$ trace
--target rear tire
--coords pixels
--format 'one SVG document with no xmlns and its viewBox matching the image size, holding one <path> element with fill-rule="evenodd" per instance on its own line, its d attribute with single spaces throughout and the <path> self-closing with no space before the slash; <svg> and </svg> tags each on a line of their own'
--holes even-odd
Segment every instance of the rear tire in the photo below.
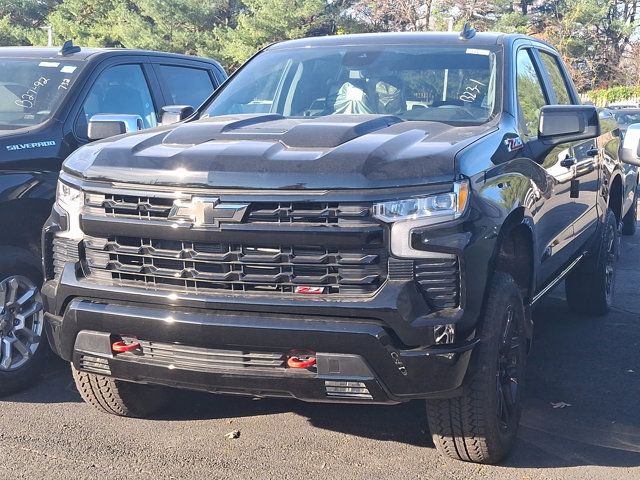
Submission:
<svg viewBox="0 0 640 480">
<path fill-rule="evenodd" d="M 567 301 L 572 310 L 580 314 L 590 316 L 602 316 L 608 312 L 611 304 L 615 280 L 616 266 L 619 250 L 619 238 L 616 217 L 612 210 L 608 209 L 598 238 L 593 249 L 566 278 L 565 287 Z"/>
<path fill-rule="evenodd" d="M 43 370 L 49 347 L 44 328 L 43 306 L 39 290 L 42 282 L 42 272 L 36 267 L 37 261 L 25 251 L 9 247 L 11 250 L 0 250 L 0 295 L 3 300 L 0 306 L 0 397 L 18 392 L 35 384 Z"/>
<path fill-rule="evenodd" d="M 634 197 L 632 205 L 627 213 L 622 220 L 622 226 L 621 233 L 626 236 L 631 236 L 635 234 L 637 221 L 637 198 L 634 193 Z"/>
<path fill-rule="evenodd" d="M 167 406 L 171 397 L 169 391 L 164 387 L 132 383 L 90 373 L 79 371 L 72 365 L 72 372 L 77 389 L 84 401 L 97 409 L 110 414 L 124 417 L 145 418 L 157 413 Z"/>
<path fill-rule="evenodd" d="M 480 322 L 479 342 L 474 351 L 460 397 L 448 399 L 427 401 L 427 413 L 430 431 L 437 450 L 444 455 L 457 460 L 486 464 L 497 464 L 508 454 L 515 440 L 520 419 L 527 346 L 525 331 L 525 313 L 520 290 L 511 276 L 498 271 L 491 283 L 486 309 Z"/>
</svg>

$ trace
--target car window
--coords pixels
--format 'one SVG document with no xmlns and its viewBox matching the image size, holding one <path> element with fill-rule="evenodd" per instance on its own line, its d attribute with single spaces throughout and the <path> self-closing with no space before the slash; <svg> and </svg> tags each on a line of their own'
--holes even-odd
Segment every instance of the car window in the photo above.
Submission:
<svg viewBox="0 0 640 480">
<path fill-rule="evenodd" d="M 137 64 L 121 65 L 111 67 L 102 72 L 91 88 L 82 106 L 81 112 L 76 123 L 76 134 L 83 138 L 87 138 L 87 129 L 89 120 L 96 114 L 133 114 L 138 115 L 142 118 L 144 128 L 151 128 L 157 126 L 157 119 L 153 102 L 149 87 L 141 66 Z"/>
<path fill-rule="evenodd" d="M 199 107 L 211 94 L 215 88 L 208 71 L 201 69 L 188 67 L 167 65 L 160 65 L 159 68 L 160 77 L 170 97 L 167 101 L 174 105 L 189 105 L 195 108 Z"/>
<path fill-rule="evenodd" d="M 541 108 L 547 103 L 544 94 L 542 87 L 542 83 L 534 66 L 531 56 L 530 51 L 526 49 L 520 49 L 517 55 L 517 95 L 519 107 L 520 119 L 527 134 L 534 137 L 538 135 L 539 119 Z"/>
<path fill-rule="evenodd" d="M 556 98 L 556 103 L 562 105 L 568 105 L 573 103 L 567 85 L 565 77 L 560 68 L 556 57 L 544 51 L 540 51 L 540 55 L 542 59 L 545 68 L 551 80 L 552 85 Z"/>
<path fill-rule="evenodd" d="M 478 49 L 461 46 L 434 47 L 422 45 L 405 45 L 371 46 L 353 45 L 349 46 L 329 46 L 315 49 L 301 48 L 267 50 L 250 61 L 216 95 L 202 116 L 272 113 L 295 118 L 314 117 L 343 114 L 350 115 L 394 115 L 406 120 L 443 122 L 462 125 L 484 123 L 496 117 L 500 106 L 499 68 L 501 51 L 498 47 Z"/>
</svg>

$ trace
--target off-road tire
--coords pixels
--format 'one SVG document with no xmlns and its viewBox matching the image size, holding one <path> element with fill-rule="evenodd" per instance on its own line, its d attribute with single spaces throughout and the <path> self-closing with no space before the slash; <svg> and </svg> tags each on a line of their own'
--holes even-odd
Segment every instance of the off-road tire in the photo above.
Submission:
<svg viewBox="0 0 640 480">
<path fill-rule="evenodd" d="M 166 407 L 170 400 L 170 390 L 163 387 L 128 382 L 77 370 L 72 364 L 73 377 L 77 388 L 84 401 L 97 409 L 110 414 L 124 417 L 145 418 L 159 412 Z"/>
<path fill-rule="evenodd" d="M 637 221 L 637 195 L 634 195 L 633 203 L 629 210 L 622 220 L 622 226 L 621 233 L 626 236 L 631 236 L 635 234 Z"/>
<path fill-rule="evenodd" d="M 15 370 L 7 371 L 0 371 L 0 398 L 23 390 L 35 384 L 43 372 L 46 360 L 50 351 L 46 333 L 43 328 L 40 343 L 32 358 L 24 365 Z M 37 267 L 33 257 L 17 249 L 6 250 L 0 248 L 0 281 L 10 276 L 18 275 L 26 277 L 36 285 L 41 286 L 43 276 L 41 270 Z"/>
<path fill-rule="evenodd" d="M 601 316 L 606 314 L 610 308 L 615 280 L 615 272 L 616 262 L 619 252 L 619 238 L 616 217 L 612 210 L 608 209 L 596 241 L 591 251 L 567 277 L 565 282 L 566 298 L 571 309 L 580 314 L 590 316 Z"/>
<path fill-rule="evenodd" d="M 480 341 L 474 349 L 461 396 L 449 399 L 427 400 L 427 417 L 433 441 L 439 453 L 454 459 L 485 464 L 499 463 L 509 452 L 515 440 L 521 412 L 522 392 L 527 348 L 524 307 L 520 291 L 512 277 L 505 273 L 497 272 L 492 280 L 484 313 L 480 321 L 479 332 Z M 512 414 L 507 423 L 501 423 L 499 405 L 502 398 L 498 386 L 500 353 L 504 345 L 503 338 L 507 337 L 506 327 L 508 323 L 514 327 L 512 339 L 515 343 L 513 351 L 518 357 L 515 379 L 514 399 Z M 504 314 L 512 311 L 511 322 Z"/>
</svg>

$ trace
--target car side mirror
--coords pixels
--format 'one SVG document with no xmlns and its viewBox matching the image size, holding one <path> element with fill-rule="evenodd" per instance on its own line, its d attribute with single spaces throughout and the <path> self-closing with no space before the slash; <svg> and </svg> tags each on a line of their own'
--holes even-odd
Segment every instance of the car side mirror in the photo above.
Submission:
<svg viewBox="0 0 640 480">
<path fill-rule="evenodd" d="M 600 135 L 600 124 L 598 114 L 596 107 L 589 105 L 552 105 L 541 108 L 538 137 L 545 146 L 554 146 L 565 143 L 587 139 L 594 138 Z"/>
<path fill-rule="evenodd" d="M 144 128 L 143 120 L 140 115 L 126 114 L 97 114 L 91 117 L 88 126 L 88 136 L 90 140 L 99 140 L 122 134 L 138 131 Z"/>
<path fill-rule="evenodd" d="M 620 160 L 625 163 L 636 166 L 640 166 L 640 124 L 636 123 L 628 126 L 624 135 L 624 139 L 620 151 Z"/>
<path fill-rule="evenodd" d="M 188 105 L 173 105 L 169 106 L 162 107 L 161 125 L 168 125 L 177 123 L 191 116 L 195 111 L 193 107 Z"/>
</svg>

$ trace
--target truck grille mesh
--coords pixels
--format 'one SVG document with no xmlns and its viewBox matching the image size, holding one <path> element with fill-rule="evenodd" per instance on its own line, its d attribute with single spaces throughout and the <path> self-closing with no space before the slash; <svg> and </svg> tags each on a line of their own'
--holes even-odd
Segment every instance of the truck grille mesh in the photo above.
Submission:
<svg viewBox="0 0 640 480">
<path fill-rule="evenodd" d="M 334 224 L 358 221 L 370 219 L 370 208 L 366 205 L 331 203 L 327 202 L 251 202 L 243 223 L 262 223 L 293 224 L 303 223 L 319 225 Z M 136 218 L 144 220 L 159 220 L 168 218 L 175 198 L 152 197 L 110 194 L 87 194 L 87 213 L 107 216 L 115 218 Z"/>
<path fill-rule="evenodd" d="M 386 277 L 386 257 L 379 247 L 350 250 L 308 246 L 276 246 L 269 248 L 238 244 L 202 243 L 119 236 L 106 238 L 86 237 L 84 243 L 86 258 L 92 275 L 104 280 L 114 280 L 119 283 L 135 284 L 156 289 L 161 288 L 195 293 L 216 290 L 256 292 L 296 293 L 296 287 L 320 287 L 320 294 L 369 294 L 378 289 Z"/>
</svg>

